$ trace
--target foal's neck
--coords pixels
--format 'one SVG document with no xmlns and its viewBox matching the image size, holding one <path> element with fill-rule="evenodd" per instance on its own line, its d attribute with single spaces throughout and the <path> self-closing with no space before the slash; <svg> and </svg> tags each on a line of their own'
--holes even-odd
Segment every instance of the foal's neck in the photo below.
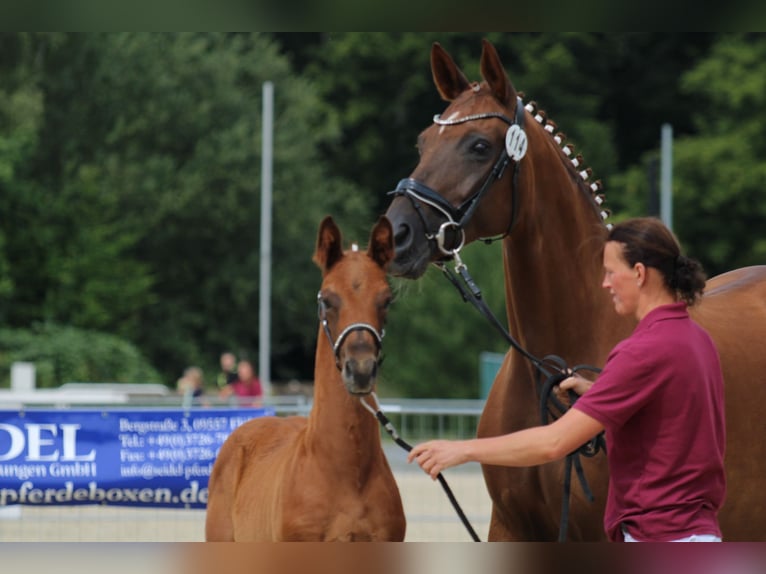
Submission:
<svg viewBox="0 0 766 574">
<path fill-rule="evenodd" d="M 325 337 L 324 333 L 320 330 L 315 361 L 315 373 L 313 406 L 308 418 L 307 439 L 313 448 L 331 454 L 334 459 L 347 457 L 352 460 L 353 464 L 361 464 L 380 449 L 380 435 L 377 419 L 363 407 L 358 397 L 352 396 L 346 389 L 339 370 L 336 366 L 333 351 Z"/>
</svg>

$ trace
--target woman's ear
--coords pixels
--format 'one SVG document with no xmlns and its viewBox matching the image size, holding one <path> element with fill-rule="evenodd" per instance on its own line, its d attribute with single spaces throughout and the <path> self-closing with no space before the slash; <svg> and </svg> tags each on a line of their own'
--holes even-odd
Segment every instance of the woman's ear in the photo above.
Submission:
<svg viewBox="0 0 766 574">
<path fill-rule="evenodd" d="M 639 262 L 634 265 L 634 270 L 636 273 L 636 278 L 638 286 L 641 287 L 646 281 L 647 270 L 646 266 L 642 263 Z"/>
</svg>

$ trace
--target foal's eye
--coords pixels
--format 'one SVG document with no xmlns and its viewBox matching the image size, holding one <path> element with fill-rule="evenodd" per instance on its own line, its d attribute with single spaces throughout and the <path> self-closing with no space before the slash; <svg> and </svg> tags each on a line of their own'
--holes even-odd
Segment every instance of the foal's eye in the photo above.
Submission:
<svg viewBox="0 0 766 574">
<path fill-rule="evenodd" d="M 336 297 L 331 294 L 327 295 L 324 295 L 320 292 L 318 296 L 318 300 L 319 304 L 325 311 L 329 311 L 338 306 L 339 302 Z"/>
</svg>

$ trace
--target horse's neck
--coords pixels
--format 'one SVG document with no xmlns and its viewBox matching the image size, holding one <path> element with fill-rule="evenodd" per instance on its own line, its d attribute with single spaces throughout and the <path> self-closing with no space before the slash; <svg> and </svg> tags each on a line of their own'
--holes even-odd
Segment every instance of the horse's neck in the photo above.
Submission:
<svg viewBox="0 0 766 574">
<path fill-rule="evenodd" d="M 348 460 L 348 464 L 361 465 L 373 458 L 380 448 L 380 434 L 377 419 L 362 406 L 359 399 L 350 395 L 347 391 L 335 362 L 333 351 L 325 337 L 324 333 L 320 330 L 315 361 L 313 405 L 308 420 L 306 440 L 312 450 L 319 452 L 335 461 Z"/>
<path fill-rule="evenodd" d="M 531 160 L 526 167 L 529 171 L 520 180 L 532 193 L 519 193 L 521 219 L 518 226 L 503 243 L 507 313 L 511 331 L 529 351 L 538 356 L 553 354 L 561 356 L 570 364 L 602 364 L 623 323 L 614 312 L 607 293 L 601 288 L 602 268 L 600 255 L 606 232 L 594 206 L 584 190 L 577 187 L 560 158 L 553 156 L 554 148 L 550 154 Z"/>
</svg>

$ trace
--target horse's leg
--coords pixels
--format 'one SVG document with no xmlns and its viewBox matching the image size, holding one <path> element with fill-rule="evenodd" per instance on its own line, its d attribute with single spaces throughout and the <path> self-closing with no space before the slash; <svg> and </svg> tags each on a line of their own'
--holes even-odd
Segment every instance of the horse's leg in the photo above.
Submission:
<svg viewBox="0 0 766 574">
<path fill-rule="evenodd" d="M 232 477 L 238 476 L 241 463 L 241 457 L 236 455 L 235 449 L 225 443 L 220 451 L 209 480 L 209 488 L 205 527 L 205 535 L 206 541 L 217 542 L 234 541 L 234 529 L 232 517 L 234 496 L 237 485 Z"/>
<path fill-rule="evenodd" d="M 502 513 L 499 513 L 496 505 L 493 501 L 488 534 L 488 541 L 496 541 L 500 542 L 515 541 L 519 539 L 517 537 L 513 536 L 508 526 L 502 518 Z"/>
</svg>

